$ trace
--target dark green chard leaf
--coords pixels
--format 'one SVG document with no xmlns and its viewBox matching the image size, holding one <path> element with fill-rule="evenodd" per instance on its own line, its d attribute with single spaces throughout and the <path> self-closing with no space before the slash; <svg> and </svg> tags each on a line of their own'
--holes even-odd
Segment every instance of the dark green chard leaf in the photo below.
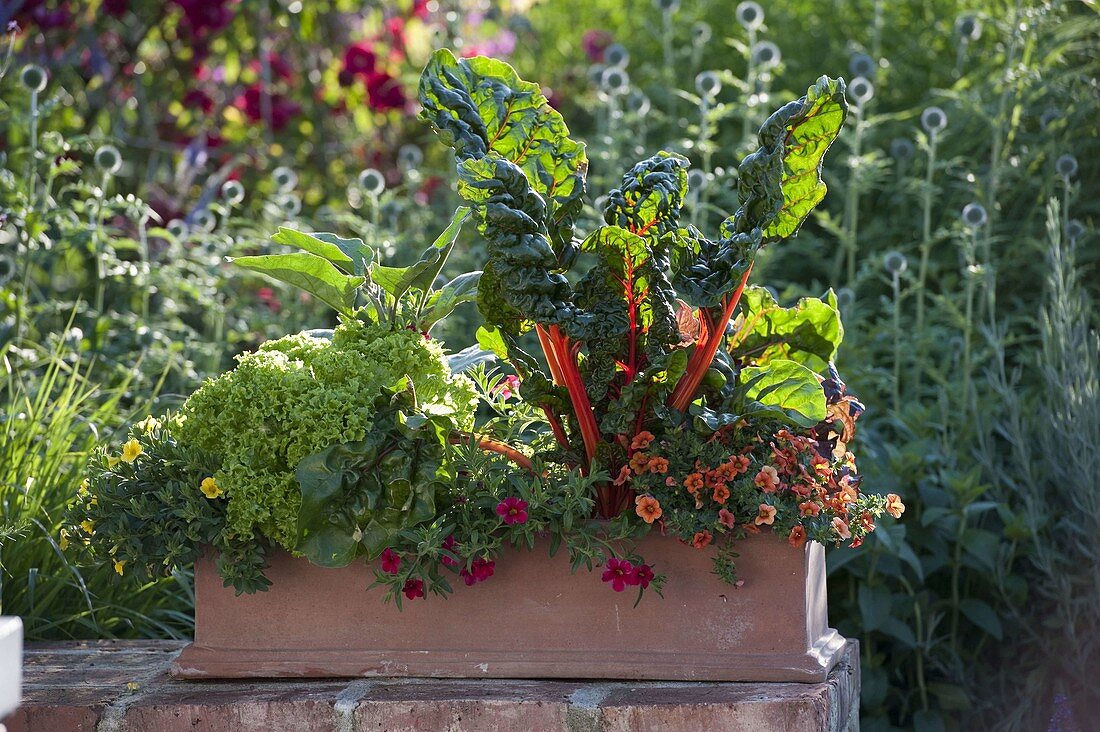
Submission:
<svg viewBox="0 0 1100 732">
<path fill-rule="evenodd" d="M 425 307 L 425 311 L 420 318 L 420 327 L 427 332 L 434 325 L 446 317 L 459 305 L 463 303 L 476 301 L 478 293 L 478 285 L 482 272 L 476 271 L 462 274 L 450 281 L 438 290 L 432 292 L 428 298 Z"/>
<path fill-rule="evenodd" d="M 315 564 L 327 567 L 345 566 L 364 550 L 370 558 L 381 552 L 399 531 L 435 518 L 435 496 L 446 488 L 449 475 L 445 460 L 451 421 L 444 416 L 429 416 L 406 412 L 412 409 L 412 396 L 405 392 L 395 396 L 392 402 L 384 398 L 379 399 L 379 416 L 367 440 L 333 445 L 301 460 L 296 472 L 302 498 L 298 521 L 298 540 L 295 548 Z"/>
<path fill-rule="evenodd" d="M 739 166 L 739 188 L 741 207 L 723 226 L 723 235 L 760 229 L 765 244 L 793 236 L 816 205 L 824 198 L 827 188 L 821 177 L 821 168 L 824 155 L 843 127 L 848 108 L 844 95 L 845 87 L 843 80 L 822 76 L 807 92 L 806 96 L 785 105 L 769 117 L 758 132 L 760 148 L 745 158 Z"/>
<path fill-rule="evenodd" d="M 606 396 L 607 388 L 620 370 L 624 373 L 624 380 L 628 385 L 643 367 L 645 360 L 659 358 L 680 341 L 675 315 L 675 293 L 649 246 L 652 240 L 615 226 L 603 226 L 583 241 L 582 250 L 594 253 L 598 261 L 576 286 L 577 318 L 566 328 L 569 335 L 588 344 L 588 357 L 585 362 L 584 376 L 590 399 L 596 403 Z"/>
<path fill-rule="evenodd" d="M 637 234 L 650 234 L 661 236 L 678 229 L 681 209 L 688 190 L 687 170 L 690 164 L 687 158 L 677 154 L 663 151 L 637 164 L 623 176 L 622 186 L 609 192 L 604 210 L 604 219 L 608 224 L 622 228 Z"/>
<path fill-rule="evenodd" d="M 327 259 L 308 252 L 250 256 L 226 259 L 242 267 L 265 274 L 305 290 L 341 313 L 349 315 L 354 305 L 358 287 L 365 281 L 363 277 L 343 273 Z"/>
<path fill-rule="evenodd" d="M 547 214 L 545 223 L 557 256 L 563 263 L 569 259 L 566 250 L 573 248 L 573 222 L 582 207 L 587 161 L 583 144 L 572 140 L 560 114 L 549 105 L 538 84 L 522 80 L 508 63 L 484 57 L 458 59 L 447 49 L 434 52 L 421 78 L 419 96 L 422 107 L 421 117 L 432 125 L 445 143 L 454 148 L 459 160 L 484 158 L 492 153 L 518 167 L 530 183 L 531 189 L 546 201 Z"/>
<path fill-rule="evenodd" d="M 762 365 L 778 358 L 794 360 L 817 372 L 822 372 L 835 357 L 843 337 L 843 329 L 835 295 L 831 289 L 823 299 L 803 297 L 792 308 L 784 308 L 778 305 L 768 290 L 762 287 L 748 287 L 742 297 L 742 312 L 735 324 L 738 332 L 730 338 L 729 354 L 735 359 L 755 365 Z"/>
<path fill-rule="evenodd" d="M 670 246 L 674 285 L 682 298 L 694 307 L 708 308 L 720 306 L 726 296 L 735 290 L 750 267 L 761 244 L 761 234 L 758 229 L 747 233 L 733 233 L 728 237 L 716 242 L 705 239 L 696 229 L 690 228 L 671 234 Z"/>
</svg>

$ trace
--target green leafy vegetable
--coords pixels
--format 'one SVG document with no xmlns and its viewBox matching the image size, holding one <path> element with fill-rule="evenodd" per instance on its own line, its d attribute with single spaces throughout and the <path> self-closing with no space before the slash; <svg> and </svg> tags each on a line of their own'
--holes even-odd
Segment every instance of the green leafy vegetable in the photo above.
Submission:
<svg viewBox="0 0 1100 732">
<path fill-rule="evenodd" d="M 365 281 L 363 277 L 343 273 L 329 260 L 308 251 L 288 254 L 276 254 L 239 257 L 228 259 L 241 267 L 265 274 L 295 286 L 313 295 L 342 314 L 349 315 L 353 308 L 358 287 Z"/>
<path fill-rule="evenodd" d="M 762 287 L 748 287 L 742 298 L 743 310 L 736 323 L 737 330 L 730 340 L 728 351 L 734 359 L 759 366 L 777 358 L 793 360 L 821 373 L 834 358 L 844 336 L 835 294 L 830 290 L 824 300 L 815 298 L 802 298 L 792 308 L 784 308 L 778 305 L 768 290 Z"/>
</svg>

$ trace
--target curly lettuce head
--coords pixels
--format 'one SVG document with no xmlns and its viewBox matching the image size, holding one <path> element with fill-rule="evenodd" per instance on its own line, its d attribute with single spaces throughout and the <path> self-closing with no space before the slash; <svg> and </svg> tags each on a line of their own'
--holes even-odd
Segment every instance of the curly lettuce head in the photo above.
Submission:
<svg viewBox="0 0 1100 732">
<path fill-rule="evenodd" d="M 223 465 L 214 477 L 228 498 L 227 514 L 228 528 L 238 539 L 248 539 L 259 533 L 289 549 L 295 543 L 300 494 L 295 478 L 296 467 L 303 458 L 334 444 L 362 441 L 371 429 L 374 417 L 373 399 L 384 389 L 399 389 L 409 376 L 419 403 L 436 412 L 450 412 L 458 424 L 472 428 L 477 391 L 467 378 L 451 374 L 440 345 L 411 330 L 392 331 L 385 327 L 349 319 L 336 328 L 331 341 L 300 333 L 263 344 L 256 352 L 239 357 L 237 368 L 205 383 L 184 403 L 178 440 L 219 456 Z"/>
</svg>

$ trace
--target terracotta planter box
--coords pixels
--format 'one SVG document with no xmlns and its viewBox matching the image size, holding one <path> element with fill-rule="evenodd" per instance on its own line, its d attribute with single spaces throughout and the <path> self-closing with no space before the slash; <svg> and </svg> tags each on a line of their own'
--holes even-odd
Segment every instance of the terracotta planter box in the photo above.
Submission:
<svg viewBox="0 0 1100 732">
<path fill-rule="evenodd" d="M 767 532 L 739 543 L 738 570 L 746 585 L 735 589 L 712 574 L 712 552 L 688 547 L 671 538 L 650 535 L 639 544 L 640 554 L 668 577 L 663 599 L 650 591 L 635 608 L 636 587 L 617 594 L 594 572 L 571 574 L 565 549 L 550 559 L 543 544 L 531 552 L 508 552 L 497 561 L 495 576 L 470 588 L 458 582 L 453 596 L 406 602 L 402 611 L 381 601 L 382 588 L 366 591 L 374 577 L 362 562 L 342 569 L 324 569 L 282 553 L 274 556 L 267 574 L 273 583 L 267 592 L 238 596 L 223 586 L 209 557 L 196 564 L 196 639 L 173 663 L 173 675 L 186 678 L 398 676 L 488 678 L 589 678 L 823 682 L 847 643 L 827 622 L 824 548 L 812 542 L 799 551 Z"/>
</svg>

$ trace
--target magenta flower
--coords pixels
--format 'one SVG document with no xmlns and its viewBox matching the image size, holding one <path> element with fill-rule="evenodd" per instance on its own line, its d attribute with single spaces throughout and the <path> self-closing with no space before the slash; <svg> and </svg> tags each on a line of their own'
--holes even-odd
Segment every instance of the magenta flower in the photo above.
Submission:
<svg viewBox="0 0 1100 732">
<path fill-rule="evenodd" d="M 403 109 L 408 102 L 403 88 L 398 80 L 386 72 L 375 72 L 367 75 L 366 82 L 369 106 L 376 111 L 385 111 L 393 109 Z"/>
<path fill-rule="evenodd" d="M 644 589 L 649 587 L 650 582 L 654 579 L 654 573 L 651 567 L 647 564 L 644 564 L 637 567 L 636 570 L 637 583 Z"/>
<path fill-rule="evenodd" d="M 464 569 L 460 571 L 460 575 L 467 586 L 471 586 L 479 582 L 484 581 L 491 577 L 494 573 L 495 569 L 495 561 L 482 559 L 475 559 L 470 570 Z"/>
<path fill-rule="evenodd" d="M 406 597 L 411 600 L 424 597 L 424 582 L 420 579 L 409 579 L 404 585 L 402 590 Z"/>
<path fill-rule="evenodd" d="M 505 400 L 509 399 L 513 396 L 519 397 L 520 379 L 515 375 L 508 375 L 494 387 L 493 392 L 499 395 Z"/>
<path fill-rule="evenodd" d="M 442 544 L 442 548 L 449 551 L 454 552 L 457 543 L 453 535 L 448 537 Z M 459 565 L 460 561 L 446 555 L 441 555 L 440 560 L 444 565 L 453 567 Z"/>
<path fill-rule="evenodd" d="M 602 62 L 604 58 L 604 53 L 607 47 L 612 44 L 614 39 L 608 31 L 593 29 L 585 32 L 581 44 L 584 51 L 589 60 L 593 62 Z"/>
<path fill-rule="evenodd" d="M 343 64 L 346 71 L 350 74 L 366 76 L 375 72 L 377 58 L 369 42 L 363 41 L 347 47 L 344 52 Z"/>
<path fill-rule="evenodd" d="M 496 507 L 496 513 L 501 516 L 505 524 L 510 525 L 525 523 L 528 519 L 528 512 L 527 514 L 528 503 L 514 496 L 510 496 L 499 503 Z"/>
<path fill-rule="evenodd" d="M 637 569 L 628 561 L 624 559 L 610 558 L 605 565 L 605 570 L 602 576 L 602 580 L 611 584 L 614 591 L 621 592 L 628 586 L 635 586 L 639 584 Z"/>
<path fill-rule="evenodd" d="M 381 558 L 381 567 L 382 571 L 391 574 L 397 574 L 400 568 L 401 562 L 401 558 L 392 549 L 388 548 L 383 551 Z"/>
</svg>

